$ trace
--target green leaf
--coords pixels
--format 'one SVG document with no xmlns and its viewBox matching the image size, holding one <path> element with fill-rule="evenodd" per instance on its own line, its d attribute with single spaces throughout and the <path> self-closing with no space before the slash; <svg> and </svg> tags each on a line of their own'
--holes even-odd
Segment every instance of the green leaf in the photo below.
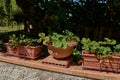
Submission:
<svg viewBox="0 0 120 80">
<path fill-rule="evenodd" d="M 83 38 L 82 37 L 81 44 L 85 45 L 83 44 L 88 44 L 91 40 L 88 38 Z"/>
<path fill-rule="evenodd" d="M 50 37 L 46 36 L 45 39 L 46 42 L 49 42 L 50 41 Z"/>
<path fill-rule="evenodd" d="M 67 42 L 62 42 L 62 46 L 63 48 L 67 48 L 68 44 L 67 46 Z"/>
<path fill-rule="evenodd" d="M 46 37 L 45 36 L 45 33 L 39 33 L 38 36 L 42 38 Z"/>
<path fill-rule="evenodd" d="M 58 47 L 57 48 L 62 46 L 62 43 L 59 41 L 54 41 L 53 44 L 54 47 Z"/>
</svg>

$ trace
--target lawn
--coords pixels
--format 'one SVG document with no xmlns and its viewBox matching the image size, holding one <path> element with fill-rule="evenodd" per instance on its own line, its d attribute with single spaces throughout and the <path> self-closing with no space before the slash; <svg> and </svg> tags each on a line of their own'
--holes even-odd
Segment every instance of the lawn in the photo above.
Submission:
<svg viewBox="0 0 120 80">
<path fill-rule="evenodd" d="M 16 26 L 10 27 L 12 26 L 8 27 L 5 26 L 3 27 L 0 26 L 0 33 L 5 32 L 9 32 L 13 31 L 22 30 L 24 29 L 24 25 L 20 25 Z"/>
</svg>

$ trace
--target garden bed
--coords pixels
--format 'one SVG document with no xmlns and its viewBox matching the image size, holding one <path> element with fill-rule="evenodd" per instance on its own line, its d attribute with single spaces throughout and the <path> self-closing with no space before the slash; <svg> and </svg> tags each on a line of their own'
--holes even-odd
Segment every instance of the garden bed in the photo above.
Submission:
<svg viewBox="0 0 120 80">
<path fill-rule="evenodd" d="M 15 64 L 29 67 L 40 69 L 52 71 L 63 73 L 73 75 L 79 76 L 92 78 L 106 80 L 119 80 L 120 73 L 119 75 L 119 73 L 105 72 L 104 71 L 102 72 L 98 71 L 88 70 L 83 69 L 80 65 L 72 64 L 71 64 L 69 68 L 65 68 L 56 66 L 49 65 L 48 67 L 48 64 L 42 64 L 42 60 L 44 59 L 32 60 L 26 59 L 10 56 L 6 56 L 1 53 L 0 54 L 0 61 L 2 61 Z"/>
</svg>

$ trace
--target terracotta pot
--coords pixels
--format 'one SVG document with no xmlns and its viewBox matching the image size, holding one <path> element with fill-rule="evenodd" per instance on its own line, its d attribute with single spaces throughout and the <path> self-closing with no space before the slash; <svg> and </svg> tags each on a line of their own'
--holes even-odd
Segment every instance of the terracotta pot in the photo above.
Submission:
<svg viewBox="0 0 120 80">
<path fill-rule="evenodd" d="M 91 69 L 103 71 L 109 71 L 116 72 L 120 72 L 120 57 L 115 56 L 107 57 L 103 57 L 102 61 L 101 59 L 100 61 L 95 54 L 90 54 L 90 52 L 86 51 L 82 51 L 83 59 L 83 66 L 82 64 L 83 68 L 87 69 Z"/>
<path fill-rule="evenodd" d="M 100 70 L 100 61 L 95 54 L 90 54 L 90 52 L 88 51 L 82 51 L 83 59 L 83 63 L 82 67 L 87 69 L 91 69 Z"/>
<path fill-rule="evenodd" d="M 114 56 L 110 57 L 104 57 L 102 63 L 102 70 L 107 71 L 119 72 L 120 68 L 120 57 Z"/>
<path fill-rule="evenodd" d="M 16 50 L 16 48 L 12 48 L 12 45 L 11 47 L 9 43 L 4 44 L 6 45 L 6 47 L 8 54 L 9 54 L 13 55 L 11 54 L 16 55 L 17 48 Z"/>
<path fill-rule="evenodd" d="M 51 45 L 46 46 L 48 47 L 48 51 L 50 55 L 51 54 L 54 58 L 59 59 L 63 59 L 68 57 L 72 54 L 73 46 L 68 46 L 68 47 L 64 49 L 65 48 L 57 48 Z"/>
<path fill-rule="evenodd" d="M 42 46 L 27 46 L 29 47 L 25 47 L 27 52 L 27 56 L 32 57 L 30 58 L 35 57 L 36 57 L 40 55 L 41 50 Z"/>
<path fill-rule="evenodd" d="M 17 52 L 19 55 L 19 57 L 29 58 L 30 59 L 34 59 L 40 56 L 40 54 L 42 46 L 28 46 L 30 47 L 26 46 L 17 46 Z"/>
<path fill-rule="evenodd" d="M 16 46 L 17 50 L 17 52 L 19 55 L 19 56 L 23 57 L 21 56 L 26 56 L 27 52 L 27 49 L 26 51 L 25 46 Z"/>
</svg>

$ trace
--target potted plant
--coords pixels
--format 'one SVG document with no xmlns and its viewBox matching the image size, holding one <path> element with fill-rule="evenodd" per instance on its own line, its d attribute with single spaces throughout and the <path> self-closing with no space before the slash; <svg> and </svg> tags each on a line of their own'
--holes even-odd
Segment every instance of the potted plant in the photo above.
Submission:
<svg viewBox="0 0 120 80">
<path fill-rule="evenodd" d="M 102 60 L 102 70 L 103 70 L 107 71 L 105 70 L 110 71 L 118 72 L 119 66 L 119 62 L 120 58 L 119 60 L 118 56 L 115 56 L 116 54 L 115 50 L 116 52 L 118 48 L 119 50 L 119 45 L 116 45 L 116 40 L 107 38 L 104 38 L 104 41 L 100 42 L 99 41 L 100 45 L 107 47 L 110 48 L 108 53 L 106 54 L 105 55 Z M 106 49 L 107 52 L 107 48 Z"/>
<path fill-rule="evenodd" d="M 113 56 L 112 51 L 112 47 L 119 49 L 117 44 L 117 46 L 113 46 L 116 44 L 116 41 L 112 39 L 107 38 L 106 37 L 104 41 L 96 42 L 97 41 L 92 41 L 89 39 L 83 38 L 81 41 L 82 45 L 83 43 L 82 49 L 83 49 L 82 53 L 83 57 L 83 68 L 92 69 L 100 70 L 109 71 L 117 71 L 118 69 L 118 59 Z"/>
<path fill-rule="evenodd" d="M 112 56 L 110 57 L 109 61 L 110 67 L 111 67 L 113 71 L 118 72 L 119 72 L 120 68 L 119 66 L 120 64 L 120 44 L 117 44 L 113 46 Z"/>
<path fill-rule="evenodd" d="M 44 39 L 43 44 L 46 45 L 48 48 L 49 55 L 50 53 L 54 58 L 59 59 L 63 59 L 69 57 L 72 53 L 74 46 L 76 46 L 80 40 L 79 37 L 78 37 L 74 34 L 71 32 L 67 30 L 63 31 L 63 34 L 59 34 L 55 32 L 53 34 L 46 36 L 44 35 L 46 34 L 41 34 L 43 35 L 39 34 L 40 37 L 43 37 L 43 41 Z"/>
<path fill-rule="evenodd" d="M 17 51 L 17 53 L 21 56 L 19 57 L 23 57 L 31 59 L 35 59 L 39 57 L 40 55 L 41 50 L 42 46 L 40 43 L 42 43 L 37 41 L 39 40 L 31 38 L 30 38 L 26 38 L 22 40 L 24 42 L 20 43 L 17 47 L 16 45 Z"/>
<path fill-rule="evenodd" d="M 81 46 L 78 46 L 74 48 L 72 54 L 73 62 L 79 65 L 81 65 L 83 61 L 81 50 L 79 50 L 79 47 Z"/>
<path fill-rule="evenodd" d="M 98 42 L 94 41 L 91 41 L 90 38 L 82 38 L 81 42 L 82 46 L 82 51 L 83 59 L 83 63 L 82 67 L 85 68 L 90 69 L 94 69 L 99 70 L 100 66 L 99 68 L 100 65 L 99 60 L 97 55 L 98 55 L 97 51 L 99 47 L 100 46 Z M 94 64 L 93 65 L 93 63 L 94 63 Z"/>
<path fill-rule="evenodd" d="M 17 56 L 31 59 L 35 59 L 40 56 L 41 47 L 42 47 L 40 43 L 41 43 L 40 39 L 38 42 L 38 39 L 28 38 L 24 36 L 26 35 L 21 35 L 21 34 L 17 37 L 16 37 L 15 33 L 14 36 L 13 34 L 11 39 L 11 36 L 9 41 L 10 42 L 8 42 L 12 50 L 13 48 L 15 50 L 14 54 L 13 52 L 8 52 L 8 54 L 15 56 Z"/>
<path fill-rule="evenodd" d="M 99 44 L 104 46 L 108 46 L 108 47 L 112 48 L 112 45 L 113 47 L 116 43 L 116 40 L 107 38 L 104 38 L 104 41 L 99 41 Z"/>
<path fill-rule="evenodd" d="M 13 34 L 9 36 L 9 40 L 8 43 L 5 43 L 6 45 L 7 50 L 8 54 L 15 55 L 16 55 L 16 51 L 17 51 L 16 47 L 18 43 L 18 39 L 16 35 L 14 34 Z"/>
<path fill-rule="evenodd" d="M 118 56 L 119 58 L 120 54 L 120 44 L 115 44 L 117 45 L 113 46 L 113 54 L 114 56 Z"/>
</svg>

